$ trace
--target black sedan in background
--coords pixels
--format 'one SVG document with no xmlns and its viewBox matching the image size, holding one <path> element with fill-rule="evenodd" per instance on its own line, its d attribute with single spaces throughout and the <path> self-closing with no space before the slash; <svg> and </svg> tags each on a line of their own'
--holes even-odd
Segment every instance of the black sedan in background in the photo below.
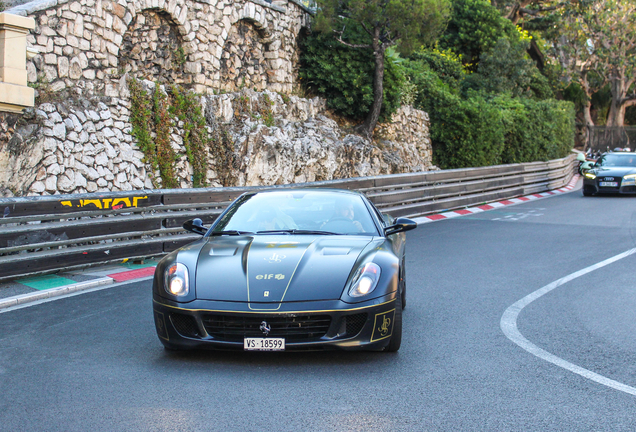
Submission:
<svg viewBox="0 0 636 432">
<path fill-rule="evenodd" d="M 402 310 L 405 304 L 405 231 L 416 228 L 416 223 L 406 218 L 395 219 L 380 213 L 360 192 L 320 189 L 284 189 L 243 194 L 232 203 L 208 230 L 198 219 L 186 222 L 183 228 L 202 235 L 201 239 L 166 256 L 156 267 L 153 285 L 153 305 L 156 330 L 160 340 L 167 349 L 211 348 L 269 351 L 326 349 L 396 351 L 400 348 L 402 331 Z"/>
<path fill-rule="evenodd" d="M 604 153 L 584 176 L 583 195 L 588 196 L 605 193 L 614 194 L 636 194 L 636 153 L 631 152 Z"/>
</svg>

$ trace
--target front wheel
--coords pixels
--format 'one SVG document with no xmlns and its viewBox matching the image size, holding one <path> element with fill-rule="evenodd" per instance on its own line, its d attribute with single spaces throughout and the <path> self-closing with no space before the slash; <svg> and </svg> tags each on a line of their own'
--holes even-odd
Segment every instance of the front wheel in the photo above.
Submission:
<svg viewBox="0 0 636 432">
<path fill-rule="evenodd" d="M 398 293 L 395 306 L 394 323 L 392 335 L 389 343 L 385 349 L 386 352 L 396 352 L 400 349 L 402 337 L 402 308 L 401 293 Z"/>
</svg>

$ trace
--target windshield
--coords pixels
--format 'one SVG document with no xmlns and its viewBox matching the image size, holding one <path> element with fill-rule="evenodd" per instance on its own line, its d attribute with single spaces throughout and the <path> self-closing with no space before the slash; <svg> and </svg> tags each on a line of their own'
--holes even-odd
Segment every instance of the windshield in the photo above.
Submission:
<svg viewBox="0 0 636 432">
<path fill-rule="evenodd" d="M 610 153 L 602 156 L 598 161 L 598 165 L 605 167 L 636 167 L 636 155 L 632 154 L 622 154 Z"/>
<path fill-rule="evenodd" d="M 316 234 L 344 234 L 379 235 L 376 226 L 362 198 L 356 194 L 319 191 L 287 191 L 259 193 L 241 197 L 215 225 L 211 233 L 236 231 L 243 233 L 275 234 L 280 232 Z"/>
</svg>

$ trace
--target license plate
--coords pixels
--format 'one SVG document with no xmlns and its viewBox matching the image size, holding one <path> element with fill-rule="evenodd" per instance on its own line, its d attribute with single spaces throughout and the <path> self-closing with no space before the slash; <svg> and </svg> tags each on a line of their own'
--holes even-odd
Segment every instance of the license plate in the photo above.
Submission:
<svg viewBox="0 0 636 432">
<path fill-rule="evenodd" d="M 285 338 L 244 338 L 244 350 L 267 351 L 285 351 Z"/>
<path fill-rule="evenodd" d="M 604 187 L 618 187 L 618 182 L 599 182 L 599 186 Z"/>
</svg>

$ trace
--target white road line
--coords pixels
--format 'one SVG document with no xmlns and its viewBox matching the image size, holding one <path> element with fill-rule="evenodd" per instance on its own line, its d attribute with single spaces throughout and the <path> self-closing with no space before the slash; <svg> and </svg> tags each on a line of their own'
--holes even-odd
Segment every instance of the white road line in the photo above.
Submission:
<svg viewBox="0 0 636 432">
<path fill-rule="evenodd" d="M 531 303 L 546 294 L 570 281 L 636 253 L 636 247 L 627 251 L 571 274 L 549 284 L 537 290 L 518 301 L 506 309 L 500 321 L 500 326 L 504 334 L 513 342 L 533 355 L 586 378 L 611 388 L 636 396 L 636 388 L 627 385 L 600 375 L 569 362 L 540 348 L 525 338 L 519 331 L 517 327 L 517 319 L 520 312 Z"/>
</svg>

